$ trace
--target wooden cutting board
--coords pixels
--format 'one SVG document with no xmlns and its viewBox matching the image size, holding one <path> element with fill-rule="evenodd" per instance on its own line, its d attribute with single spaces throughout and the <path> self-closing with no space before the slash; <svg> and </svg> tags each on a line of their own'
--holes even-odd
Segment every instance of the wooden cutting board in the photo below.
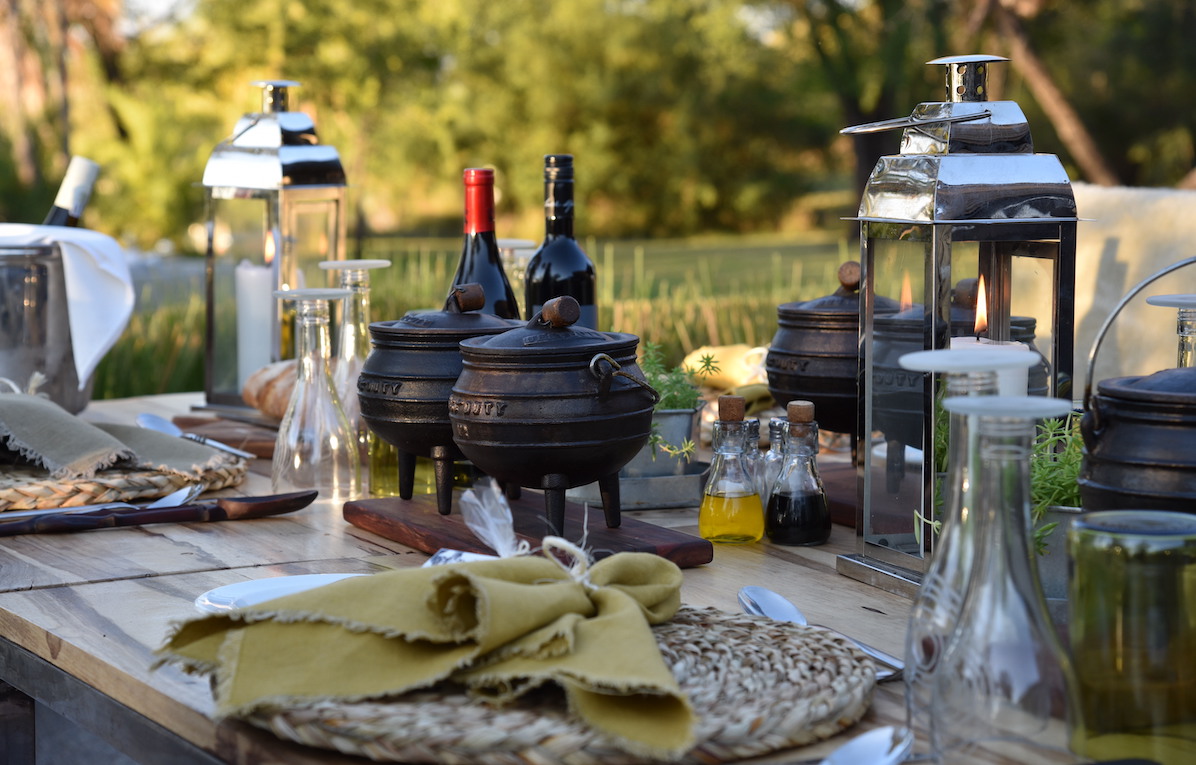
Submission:
<svg viewBox="0 0 1196 765">
<path fill-rule="evenodd" d="M 344 505 L 343 514 L 349 523 L 384 537 L 430 554 L 443 548 L 489 554 L 494 552 L 481 543 L 465 524 L 455 502 L 453 514 L 445 516 L 436 511 L 436 495 L 415 495 L 412 499 L 386 498 L 351 501 Z M 618 552 L 646 552 L 661 555 L 683 568 L 703 565 L 713 560 L 713 547 L 710 542 L 676 530 L 655 525 L 624 516 L 618 528 L 607 528 L 601 508 L 591 506 L 588 515 L 588 532 L 585 543 L 597 560 Z M 543 494 L 523 489 L 521 499 L 510 501 L 516 535 L 536 548 L 545 534 L 546 526 Z M 580 542 L 584 511 L 584 506 L 571 502 L 566 502 L 565 537 L 574 542 Z"/>
</svg>

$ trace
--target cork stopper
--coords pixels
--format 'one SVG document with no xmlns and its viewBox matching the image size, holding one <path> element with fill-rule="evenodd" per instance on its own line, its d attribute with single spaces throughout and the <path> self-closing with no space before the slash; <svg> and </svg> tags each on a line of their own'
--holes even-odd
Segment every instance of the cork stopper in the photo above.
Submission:
<svg viewBox="0 0 1196 765">
<path fill-rule="evenodd" d="M 855 261 L 846 261 L 838 268 L 837 277 L 841 286 L 848 291 L 855 291 L 859 289 L 861 278 L 861 266 L 859 262 Z"/>
<path fill-rule="evenodd" d="M 718 397 L 718 407 L 719 419 L 726 422 L 743 421 L 745 413 L 745 400 L 742 396 L 728 395 L 724 395 Z"/>
<path fill-rule="evenodd" d="M 814 403 L 807 400 L 793 400 L 788 403 L 787 408 L 787 415 L 789 423 L 810 423 L 814 421 Z"/>
</svg>

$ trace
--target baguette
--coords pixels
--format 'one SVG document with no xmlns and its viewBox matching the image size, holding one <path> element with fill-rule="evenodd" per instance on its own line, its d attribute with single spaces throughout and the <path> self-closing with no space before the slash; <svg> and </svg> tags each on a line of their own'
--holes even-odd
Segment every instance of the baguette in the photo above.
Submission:
<svg viewBox="0 0 1196 765">
<path fill-rule="evenodd" d="M 242 390 L 242 396 L 246 404 L 269 416 L 281 419 L 285 413 L 294 388 L 297 376 L 297 361 L 292 359 L 272 363 L 252 373 L 246 380 Z"/>
</svg>

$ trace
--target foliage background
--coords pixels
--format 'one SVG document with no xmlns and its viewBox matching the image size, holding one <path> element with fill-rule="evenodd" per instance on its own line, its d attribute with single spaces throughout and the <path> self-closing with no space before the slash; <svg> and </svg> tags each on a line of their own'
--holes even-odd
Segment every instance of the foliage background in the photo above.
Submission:
<svg viewBox="0 0 1196 765">
<path fill-rule="evenodd" d="M 72 151 L 95 158 L 105 167 L 86 224 L 144 248 L 165 240 L 186 251 L 188 226 L 203 214 L 199 181 L 208 153 L 242 114 L 259 108 L 252 79 L 284 77 L 301 81 L 295 107 L 313 114 L 324 142 L 337 146 L 347 167 L 361 232 L 451 233 L 459 223 L 460 173 L 465 166 L 490 165 L 499 170 L 503 232 L 532 237 L 540 225 L 540 155 L 563 150 L 578 155 L 579 231 L 605 237 L 687 235 L 710 231 L 788 232 L 835 220 L 854 206 L 857 187 L 879 153 L 896 150 L 896 133 L 849 141 L 836 135 L 842 125 L 908 114 L 917 101 L 941 99 L 941 73 L 922 63 L 945 53 L 986 52 L 1012 56 L 993 84 L 998 96 L 1017 100 L 1030 117 L 1038 150 L 1061 154 L 1075 181 L 1191 186 L 1196 126 L 1196 6 L 1187 0 L 675 0 L 302 0 L 158 0 L 173 12 L 147 21 L 121 0 L 13 0 L 0 6 L 0 89 L 7 104 L 0 119 L 0 220 L 36 220 L 43 216 Z"/>
</svg>

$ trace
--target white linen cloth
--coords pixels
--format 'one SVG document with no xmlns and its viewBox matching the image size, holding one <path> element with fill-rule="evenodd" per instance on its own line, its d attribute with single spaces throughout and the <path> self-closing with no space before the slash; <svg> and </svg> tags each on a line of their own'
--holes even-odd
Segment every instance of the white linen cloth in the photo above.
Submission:
<svg viewBox="0 0 1196 765">
<path fill-rule="evenodd" d="M 101 233 L 82 228 L 11 223 L 2 223 L 0 227 L 0 245 L 16 246 L 58 243 L 62 254 L 63 269 L 74 358 L 80 389 L 85 385 L 101 359 L 120 337 L 128 323 L 134 306 L 135 296 L 125 251 L 113 238 Z"/>
</svg>

